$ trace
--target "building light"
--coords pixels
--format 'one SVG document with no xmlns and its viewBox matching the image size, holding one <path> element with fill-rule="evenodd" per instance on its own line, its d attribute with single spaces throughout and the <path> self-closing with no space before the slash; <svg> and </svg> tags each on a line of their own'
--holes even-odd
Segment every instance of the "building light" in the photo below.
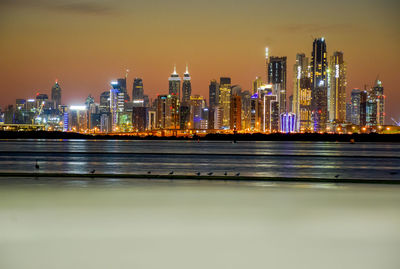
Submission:
<svg viewBox="0 0 400 269">
<path fill-rule="evenodd" d="M 74 110 L 79 111 L 86 110 L 86 106 L 82 105 L 71 105 L 70 108 L 70 110 Z"/>
<path fill-rule="evenodd" d="M 337 63 L 335 66 L 336 70 L 335 71 L 335 77 L 338 78 L 339 78 L 339 66 Z"/>
</svg>

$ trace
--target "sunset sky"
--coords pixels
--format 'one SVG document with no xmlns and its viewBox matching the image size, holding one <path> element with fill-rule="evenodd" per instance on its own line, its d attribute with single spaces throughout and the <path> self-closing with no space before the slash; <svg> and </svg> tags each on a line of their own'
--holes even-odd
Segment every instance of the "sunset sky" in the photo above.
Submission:
<svg viewBox="0 0 400 269">
<path fill-rule="evenodd" d="M 288 56 L 288 97 L 293 90 L 292 71 L 296 53 L 303 52 L 310 57 L 314 37 L 325 37 L 329 56 L 336 50 L 343 51 L 348 67 L 348 97 L 353 88 L 362 88 L 364 84 L 372 85 L 378 75 L 383 84 L 387 98 L 387 123 L 391 123 L 390 117 L 400 118 L 400 71 L 400 0 L 305 0 L 301 1 L 289 0 L 123 0 L 0 0 L 0 70 L 1 94 L 0 105 L 4 109 L 7 104 L 15 104 L 15 98 L 31 98 L 38 92 L 50 94 L 51 87 L 57 77 L 62 88 L 63 104 L 82 104 L 88 95 L 92 94 L 98 103 L 100 92 L 109 89 L 109 81 L 124 76 L 127 67 L 131 70 L 128 79 L 128 91 L 131 96 L 133 77 L 143 77 L 145 93 L 151 97 L 168 92 L 168 78 L 176 63 L 178 72 L 182 75 L 187 62 L 192 78 L 192 93 L 202 95 L 208 99 L 208 80 L 230 75 L 233 84 L 240 84 L 244 90 L 250 89 L 255 76 L 265 76 L 264 57 L 264 46 L 270 47 L 270 56 Z"/>
</svg>

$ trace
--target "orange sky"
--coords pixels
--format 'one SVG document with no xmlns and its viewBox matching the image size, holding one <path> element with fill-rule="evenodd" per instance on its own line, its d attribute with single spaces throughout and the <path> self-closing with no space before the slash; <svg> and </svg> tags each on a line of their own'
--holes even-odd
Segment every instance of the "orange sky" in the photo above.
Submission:
<svg viewBox="0 0 400 269">
<path fill-rule="evenodd" d="M 303 52 L 310 56 L 314 37 L 325 36 L 329 56 L 336 50 L 343 51 L 348 67 L 348 96 L 353 88 L 361 88 L 365 84 L 371 85 L 378 75 L 383 83 L 387 97 L 387 123 L 391 122 L 390 117 L 400 118 L 400 107 L 396 103 L 400 98 L 399 86 L 400 76 L 398 67 L 400 62 L 400 2 L 396 0 L 344 0 L 328 1 L 305 0 L 301 1 L 287 0 L 200 0 L 148 0 L 144 1 L 120 0 L 76 1 L 68 0 L 0 0 L 0 48 L 1 54 L 0 67 L 1 97 L 0 104 L 3 108 L 8 104 L 14 104 L 16 98 L 32 98 L 37 91 L 50 94 L 50 88 L 57 77 L 63 90 L 63 104 L 81 104 L 90 92 L 99 102 L 99 93 L 110 88 L 108 84 L 110 80 L 123 76 L 126 68 L 131 70 L 128 81 L 130 94 L 133 76 L 143 77 L 145 93 L 153 97 L 158 93 L 166 93 L 168 88 L 168 77 L 176 64 L 178 73 L 183 74 L 186 62 L 189 64 L 192 81 L 193 94 L 200 94 L 208 98 L 208 80 L 222 76 L 231 76 L 233 84 L 240 84 L 244 90 L 250 89 L 252 80 L 258 75 L 264 76 L 264 46 L 270 47 L 270 56 L 288 56 L 288 97 L 292 90 L 292 69 L 296 53 Z"/>
</svg>

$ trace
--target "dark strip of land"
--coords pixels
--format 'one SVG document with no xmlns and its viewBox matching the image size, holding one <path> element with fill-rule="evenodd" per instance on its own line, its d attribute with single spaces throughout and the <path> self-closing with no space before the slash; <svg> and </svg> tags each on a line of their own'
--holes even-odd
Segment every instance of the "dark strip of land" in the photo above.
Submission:
<svg viewBox="0 0 400 269">
<path fill-rule="evenodd" d="M 209 134 L 202 136 L 193 135 L 176 137 L 174 136 L 164 136 L 164 137 L 148 135 L 149 136 L 142 136 L 126 134 L 85 134 L 66 132 L 34 131 L 0 131 L 0 139 L 70 139 L 115 140 L 199 140 L 230 141 L 310 141 L 355 142 L 400 142 L 400 134 L 379 134 L 375 133 L 365 134 L 324 134 L 314 133 L 292 134 L 282 134 L 280 133 L 268 134 L 255 133 L 251 134 Z"/>
<path fill-rule="evenodd" d="M 105 178 L 115 178 L 138 179 L 144 179 L 155 180 L 159 179 L 180 180 L 195 180 L 218 181 L 233 181 L 237 182 L 241 181 L 246 182 L 280 182 L 303 183 L 330 183 L 353 184 L 385 184 L 398 185 L 400 184 L 400 180 L 392 179 L 356 179 L 352 178 L 348 179 L 344 178 L 300 178 L 278 177 L 262 177 L 240 176 L 211 176 L 199 175 L 201 176 L 193 175 L 165 175 L 159 174 L 155 175 L 141 174 L 97 174 L 99 173 L 91 174 L 63 173 L 49 173 L 9 172 L 0 172 L 0 182 L 2 179 L 17 178 L 24 178 L 28 177 L 33 178 L 63 178 L 80 179 L 84 178 L 88 179 Z"/>
</svg>

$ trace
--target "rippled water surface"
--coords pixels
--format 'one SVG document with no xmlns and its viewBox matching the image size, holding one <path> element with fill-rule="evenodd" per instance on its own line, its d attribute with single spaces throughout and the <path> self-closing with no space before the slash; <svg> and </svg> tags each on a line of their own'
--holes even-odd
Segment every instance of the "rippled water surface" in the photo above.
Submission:
<svg viewBox="0 0 400 269">
<path fill-rule="evenodd" d="M 239 172 L 245 176 L 290 177 L 319 178 L 333 178 L 336 174 L 343 178 L 355 178 L 378 179 L 383 178 L 400 179 L 400 143 L 359 143 L 309 142 L 239 142 L 235 144 L 223 141 L 153 141 L 97 141 L 75 140 L 2 140 L 0 144 L 0 172 L 28 172 L 35 171 L 35 161 L 38 160 L 41 172 L 87 173 L 94 169 L 99 173 L 120 173 L 145 174 L 149 171 L 154 174 L 166 174 L 173 170 L 175 174 L 192 175 L 197 172 L 206 173 L 212 172 L 216 175 L 222 175 L 226 172 L 232 175 Z"/>
</svg>

